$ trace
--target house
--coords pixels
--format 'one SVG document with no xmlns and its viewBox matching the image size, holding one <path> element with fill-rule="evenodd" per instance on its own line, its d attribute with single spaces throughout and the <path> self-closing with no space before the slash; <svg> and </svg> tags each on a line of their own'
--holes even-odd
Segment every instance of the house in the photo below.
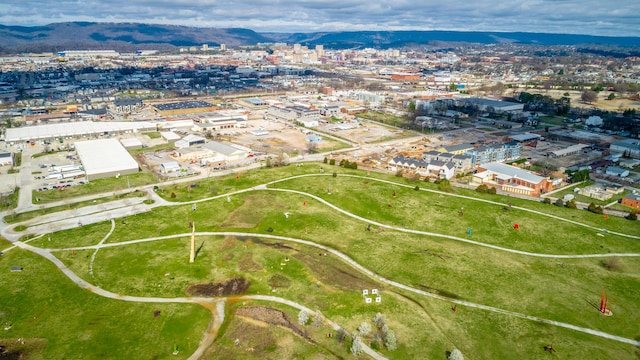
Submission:
<svg viewBox="0 0 640 360">
<path fill-rule="evenodd" d="M 392 171 L 404 171 L 417 174 L 423 177 L 431 177 L 445 179 L 450 179 L 454 177 L 456 168 L 454 163 L 450 161 L 447 162 L 434 159 L 426 160 L 407 157 L 400 155 L 391 159 L 388 163 L 389 169 Z"/>
<path fill-rule="evenodd" d="M 438 149 L 439 152 L 443 152 L 450 153 L 456 155 L 460 155 L 464 154 L 468 151 L 473 149 L 473 145 L 472 145 L 468 143 L 462 143 L 464 144 L 459 144 L 447 146 L 443 146 Z"/>
<path fill-rule="evenodd" d="M 454 166 L 457 171 L 465 172 L 472 169 L 473 165 L 472 161 L 472 157 L 467 155 L 456 155 L 451 153 L 445 152 L 440 152 L 433 150 L 423 153 L 422 160 L 429 162 L 436 160 L 446 162 L 451 162 Z"/>
<path fill-rule="evenodd" d="M 621 199 L 621 204 L 635 209 L 640 209 L 640 195 L 636 194 L 628 194 Z"/>
<path fill-rule="evenodd" d="M 620 177 L 625 177 L 629 176 L 629 170 L 613 166 L 608 166 L 605 172 L 606 175 Z"/>
<path fill-rule="evenodd" d="M 143 107 L 143 101 L 140 99 L 116 99 L 113 104 L 115 112 L 119 114 L 125 114 L 130 113 L 141 110 Z"/>
<path fill-rule="evenodd" d="M 517 160 L 520 156 L 520 151 L 523 149 L 521 144 L 514 141 L 498 145 L 493 145 L 472 149 L 464 154 L 472 157 L 472 162 L 475 166 L 494 162 L 503 162 L 513 160 Z"/>
<path fill-rule="evenodd" d="M 473 177 L 472 183 L 479 185 L 483 184 L 497 188 L 503 191 L 529 196 L 540 196 L 540 194 L 550 191 L 552 189 L 552 185 L 548 178 L 540 176 L 525 170 L 512 166 L 500 163 L 493 162 L 480 165 L 477 172 Z"/>
</svg>

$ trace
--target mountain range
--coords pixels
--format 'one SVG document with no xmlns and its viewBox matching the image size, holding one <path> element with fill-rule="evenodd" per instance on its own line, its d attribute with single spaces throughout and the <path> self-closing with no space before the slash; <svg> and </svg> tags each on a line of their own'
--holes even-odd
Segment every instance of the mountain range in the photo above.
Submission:
<svg viewBox="0 0 640 360">
<path fill-rule="evenodd" d="M 258 43 L 283 42 L 290 44 L 297 43 L 309 46 L 322 45 L 326 48 L 340 49 L 353 48 L 398 48 L 409 46 L 450 43 L 464 43 L 497 44 L 504 43 L 550 45 L 604 45 L 618 47 L 640 47 L 640 37 L 619 37 L 561 34 L 515 32 L 428 31 L 362 31 L 340 32 L 288 33 L 259 33 L 249 29 L 239 28 L 202 28 L 183 26 L 131 23 L 64 22 L 32 27 L 0 25 L 0 53 L 46 52 L 85 49 L 113 49 L 119 51 L 133 51 L 139 49 L 171 50 L 178 47 L 225 44 L 229 47 L 254 45 Z"/>
</svg>

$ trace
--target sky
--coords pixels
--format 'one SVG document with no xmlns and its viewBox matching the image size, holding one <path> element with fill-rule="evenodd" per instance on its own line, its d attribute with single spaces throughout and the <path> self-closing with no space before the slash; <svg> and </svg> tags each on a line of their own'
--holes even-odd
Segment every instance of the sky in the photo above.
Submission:
<svg viewBox="0 0 640 360">
<path fill-rule="evenodd" d="M 454 30 L 467 31 L 534 32 L 612 36 L 640 36 L 640 0 L 285 0 L 0 0 L 0 24 L 26 26 L 45 25 L 50 23 L 74 21 L 105 22 L 126 22 L 181 25 L 197 27 L 233 28 L 247 28 L 260 32 L 301 32 L 379 30 Z"/>
</svg>

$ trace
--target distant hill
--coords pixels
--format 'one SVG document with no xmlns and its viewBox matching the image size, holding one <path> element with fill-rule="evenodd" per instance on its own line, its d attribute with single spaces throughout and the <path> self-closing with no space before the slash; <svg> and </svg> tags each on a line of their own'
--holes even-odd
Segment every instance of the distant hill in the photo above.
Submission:
<svg viewBox="0 0 640 360">
<path fill-rule="evenodd" d="M 139 49 L 174 49 L 178 47 L 225 44 L 230 47 L 245 45 L 254 45 L 259 42 L 275 42 L 298 43 L 310 46 L 321 44 L 328 48 L 397 48 L 414 45 L 453 43 L 471 43 L 490 44 L 507 43 L 553 45 L 605 45 L 627 47 L 640 47 L 640 37 L 613 37 L 582 35 L 512 32 L 506 33 L 494 32 L 444 31 L 372 31 L 297 33 L 258 33 L 250 29 L 234 28 L 227 29 L 148 24 L 124 23 L 69 22 L 30 27 L 0 25 L 0 53 L 43 52 L 84 49 L 113 49 L 119 51 L 133 51 Z"/>
<path fill-rule="evenodd" d="M 226 44 L 230 47 L 271 41 L 250 29 L 236 29 L 200 28 L 183 26 L 123 23 L 66 22 L 33 27 L 9 26 L 0 25 L 0 52 L 4 53 L 73 50 L 84 49 L 113 49 L 119 51 L 133 51 L 139 49 L 168 49 L 177 47 L 196 46 L 207 44 L 214 46 L 221 44 Z"/>
<path fill-rule="evenodd" d="M 473 43 L 488 44 L 509 43 L 547 45 L 606 45 L 628 47 L 640 47 L 640 37 L 615 37 L 565 34 L 532 33 L 518 32 L 482 32 L 460 31 L 357 31 L 355 32 L 325 32 L 315 33 L 273 34 L 263 33 L 264 37 L 269 37 L 288 43 L 300 43 L 306 45 L 312 45 L 321 44 L 329 48 L 360 48 L 364 47 L 387 48 L 396 48 L 404 46 L 429 44 L 434 43 Z"/>
</svg>

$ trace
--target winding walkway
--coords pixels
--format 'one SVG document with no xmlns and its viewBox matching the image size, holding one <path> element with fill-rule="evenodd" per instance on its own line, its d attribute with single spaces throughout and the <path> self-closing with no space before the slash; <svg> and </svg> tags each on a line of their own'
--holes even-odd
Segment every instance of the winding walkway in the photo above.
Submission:
<svg viewBox="0 0 640 360">
<path fill-rule="evenodd" d="M 111 219 L 112 225 L 108 234 L 96 245 L 61 249 L 42 249 L 16 240 L 27 232 L 17 233 L 9 231 L 9 227 L 4 223 L 3 234 L 12 235 L 13 246 L 34 252 L 53 262 L 63 273 L 79 286 L 100 296 L 127 301 L 155 303 L 197 303 L 211 310 L 214 316 L 209 329 L 203 338 L 198 349 L 190 358 L 198 359 L 213 342 L 220 325 L 224 319 L 224 308 L 225 298 L 214 299 L 201 297 L 173 298 L 139 297 L 116 294 L 90 284 L 68 269 L 52 252 L 60 250 L 94 249 L 90 263 L 90 273 L 93 277 L 93 263 L 99 249 L 188 236 L 191 234 L 180 234 L 114 243 L 105 243 L 116 226 L 113 218 L 123 216 L 121 211 L 116 211 L 112 208 L 106 211 L 92 211 L 78 215 L 78 219 L 92 218 L 90 222 L 96 222 L 100 219 Z M 449 235 L 409 229 L 385 224 L 370 220 L 342 209 L 315 195 L 296 190 L 267 187 L 285 181 L 312 176 L 333 176 L 329 174 L 305 174 L 278 180 L 254 187 L 191 202 L 176 203 L 167 201 L 148 188 L 151 199 L 155 200 L 154 204 L 133 204 L 128 207 L 138 207 L 135 212 L 148 211 L 157 206 L 174 206 L 211 200 L 253 191 L 275 191 L 293 193 L 312 198 L 340 213 L 363 222 L 381 227 L 403 232 L 449 239 L 486 247 L 497 250 L 527 256 L 564 259 L 606 257 L 613 256 L 639 257 L 638 253 L 560 255 L 536 253 L 506 248 Z M 394 287 L 420 295 L 452 303 L 565 328 L 600 337 L 633 345 L 640 346 L 640 341 L 606 333 L 600 331 L 484 305 L 450 298 L 420 290 L 383 277 L 364 267 L 346 255 L 329 247 L 306 240 L 268 234 L 233 232 L 198 232 L 198 236 L 254 236 L 298 243 L 319 248 L 338 257 L 359 271 L 376 280 Z M 57 230 L 55 225 L 65 221 L 54 215 L 46 218 L 44 223 L 30 220 L 31 230 L 43 230 L 46 226 L 48 231 Z M 600 231 L 606 230 L 572 220 L 530 209 L 512 206 L 513 208 Z M 274 301 L 315 313 L 297 302 L 270 296 L 253 295 L 243 297 L 249 299 Z M 419 190 L 504 206 L 508 204 L 428 189 Z M 339 175 L 344 176 L 376 181 L 409 188 L 413 186 L 375 178 L 355 175 Z M 381 355 L 367 347 L 363 346 L 366 353 L 376 359 L 385 359 Z M 606 232 L 629 238 L 640 239 L 640 236 L 610 231 Z M 337 329 L 338 325 L 327 320 L 331 326 Z M 76 217 L 70 221 L 77 222 Z M 64 223 L 68 227 L 73 225 Z"/>
<path fill-rule="evenodd" d="M 212 312 L 213 318 L 198 347 L 188 360 L 196 360 L 201 358 L 212 344 L 217 336 L 218 331 L 223 322 L 225 317 L 224 312 L 227 297 L 220 297 L 216 298 L 206 297 L 177 297 L 173 298 L 155 297 L 143 297 L 118 294 L 98 287 L 84 280 L 72 271 L 60 260 L 56 256 L 52 254 L 52 250 L 35 247 L 23 242 L 15 242 L 16 247 L 30 251 L 41 256 L 50 261 L 56 266 L 72 281 L 80 287 L 100 296 L 112 299 L 131 302 L 146 303 L 177 303 L 198 304 L 208 309 Z M 298 309 L 307 311 L 311 314 L 317 313 L 299 303 L 279 297 L 262 295 L 246 295 L 233 298 L 241 299 L 269 301 L 281 303 Z M 365 353 L 377 360 L 386 360 L 386 358 L 363 343 L 362 346 Z M 342 327 L 323 316 L 324 320 L 336 331 Z M 96 250 L 108 246 L 101 241 L 100 245 L 95 245 Z M 215 303 L 215 307 L 210 305 Z"/>
<path fill-rule="evenodd" d="M 515 312 L 481 304 L 455 299 L 435 294 L 411 287 L 383 277 L 364 267 L 348 256 L 332 248 L 311 241 L 289 237 L 267 234 L 263 234 L 236 232 L 197 232 L 196 235 L 201 236 L 253 236 L 277 240 L 292 242 L 315 247 L 336 256 L 350 265 L 359 271 L 376 280 L 400 289 L 428 297 L 456 304 L 525 319 L 541 323 L 553 325 L 629 344 L 640 346 L 640 341 L 610 334 L 600 331 L 577 326 L 570 324 Z M 50 249 L 54 251 L 87 250 L 101 248 L 117 247 L 140 243 L 178 238 L 190 237 L 190 233 L 180 234 L 133 240 L 115 243 L 107 243 L 99 245 L 59 249 Z"/>
</svg>

